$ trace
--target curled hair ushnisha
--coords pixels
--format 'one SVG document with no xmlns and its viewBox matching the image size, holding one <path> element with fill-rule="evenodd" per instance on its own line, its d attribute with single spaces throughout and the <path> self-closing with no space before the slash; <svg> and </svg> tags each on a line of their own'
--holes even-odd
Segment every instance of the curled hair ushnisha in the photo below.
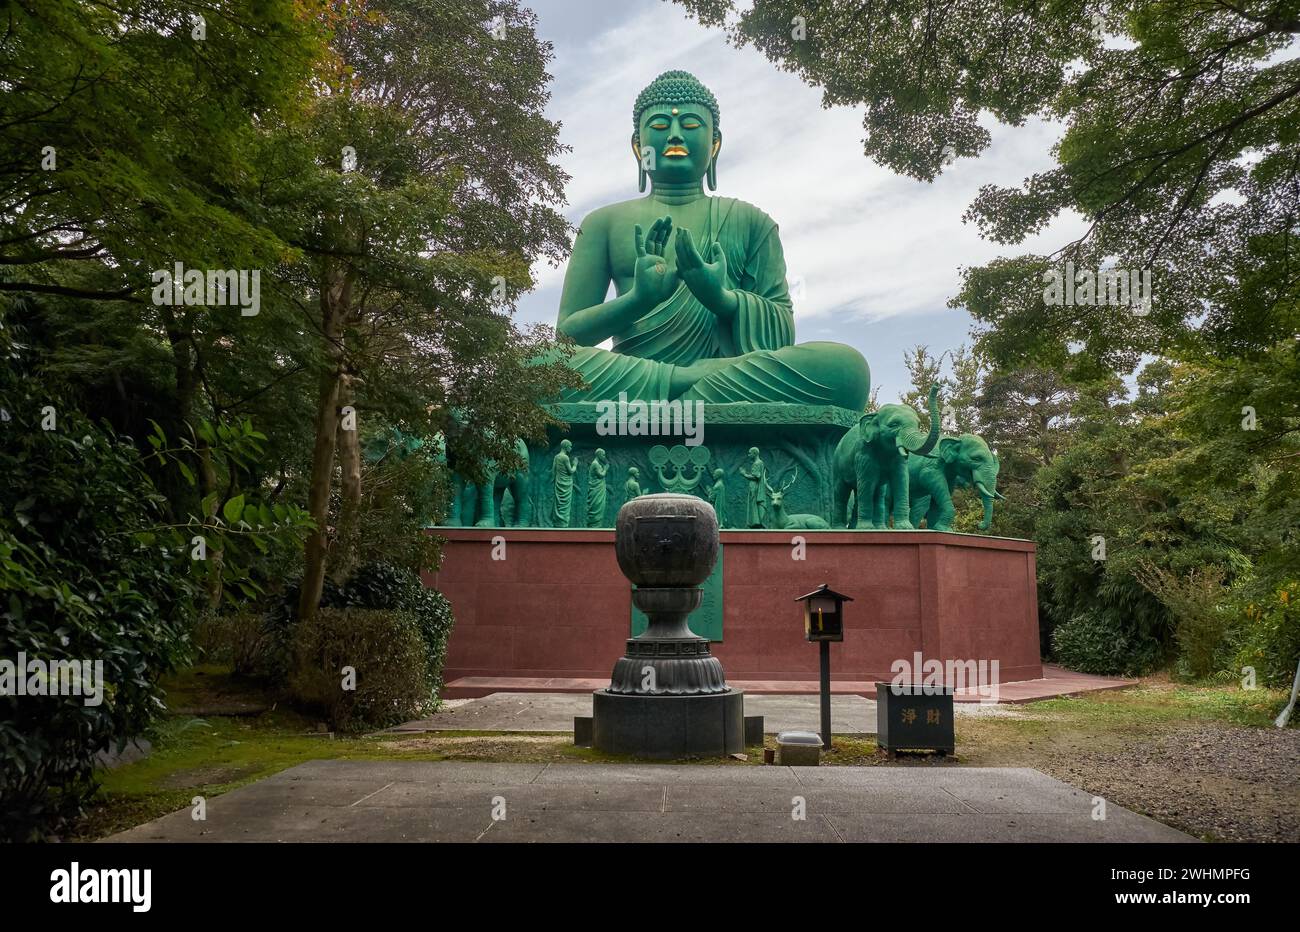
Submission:
<svg viewBox="0 0 1300 932">
<path fill-rule="evenodd" d="M 720 111 L 715 95 L 688 71 L 672 70 L 663 73 L 642 90 L 634 104 L 632 116 L 635 131 L 639 130 L 640 115 L 651 107 L 659 105 L 690 103 L 702 104 L 708 108 L 713 118 L 713 128 L 717 133 L 720 123 Z"/>
</svg>

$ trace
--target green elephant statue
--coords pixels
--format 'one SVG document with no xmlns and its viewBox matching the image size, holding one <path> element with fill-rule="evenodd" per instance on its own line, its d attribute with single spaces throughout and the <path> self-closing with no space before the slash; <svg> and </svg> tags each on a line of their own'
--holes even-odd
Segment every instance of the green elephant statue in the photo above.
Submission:
<svg viewBox="0 0 1300 932">
<path fill-rule="evenodd" d="M 485 481 L 480 484 L 469 482 L 452 465 L 453 481 L 453 495 L 448 522 L 449 526 L 503 527 L 502 504 L 504 493 L 509 490 L 513 500 L 513 526 L 522 527 L 531 526 L 533 522 L 532 499 L 529 486 L 529 455 L 526 442 L 516 437 L 515 449 L 523 464 L 519 470 L 506 473 L 498 471 L 494 460 L 484 464 Z"/>
<path fill-rule="evenodd" d="M 951 495 L 957 488 L 974 487 L 981 496 L 985 513 L 978 529 L 987 531 L 991 525 L 994 498 L 1005 499 L 996 489 L 1000 462 L 982 438 L 974 434 L 966 433 L 959 436 L 942 436 L 932 455 L 911 457 L 908 461 L 910 517 L 911 524 L 917 527 L 924 516 L 927 528 L 939 531 L 949 531 L 955 512 Z"/>
<path fill-rule="evenodd" d="M 930 429 L 928 433 L 919 427 L 920 419 L 916 411 L 904 404 L 887 404 L 861 418 L 858 425 L 847 432 L 837 445 L 833 458 L 834 523 L 838 524 L 842 515 L 846 527 L 888 528 L 885 511 L 887 490 L 897 490 L 902 494 L 893 502 L 893 527 L 898 530 L 911 529 L 908 491 L 909 485 L 909 459 L 912 455 L 930 453 L 939 439 L 940 414 L 938 400 L 939 389 L 936 384 L 929 391 Z M 855 506 L 850 513 L 848 506 L 850 492 L 855 497 Z"/>
</svg>

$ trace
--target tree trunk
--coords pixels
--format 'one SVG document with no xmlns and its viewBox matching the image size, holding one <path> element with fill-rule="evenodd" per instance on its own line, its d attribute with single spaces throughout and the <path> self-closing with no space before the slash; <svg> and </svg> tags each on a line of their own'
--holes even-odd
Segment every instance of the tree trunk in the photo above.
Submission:
<svg viewBox="0 0 1300 932">
<path fill-rule="evenodd" d="M 171 348 L 175 370 L 177 423 L 172 425 L 173 429 L 183 426 L 197 435 L 193 418 L 193 407 L 198 384 L 197 361 L 192 334 L 182 329 L 181 323 L 169 307 L 162 306 L 162 317 Z M 208 609 L 213 610 L 219 608 L 223 592 L 224 549 L 219 547 L 207 550 L 206 587 Z M 209 445 L 200 438 L 197 443 L 198 450 L 194 465 L 200 483 L 199 490 L 202 499 L 217 491 L 218 480 Z M 206 539 L 211 542 L 219 539 L 219 535 L 207 533 L 215 524 L 215 518 L 221 503 L 215 500 L 200 516 Z"/>
<path fill-rule="evenodd" d="M 304 620 L 315 616 L 323 589 L 328 548 L 329 505 L 339 416 L 339 399 L 344 367 L 343 321 L 351 300 L 352 274 L 335 260 L 327 258 L 323 260 L 320 294 L 322 318 L 322 331 L 328 363 L 322 375 L 319 388 L 308 502 L 308 510 L 315 524 L 306 541 L 305 566 L 298 608 L 299 619 Z"/>
<path fill-rule="evenodd" d="M 359 519 L 362 487 L 361 472 L 361 455 L 359 443 L 359 424 L 349 431 L 340 418 L 336 439 L 341 478 L 341 499 L 335 558 L 331 561 L 334 581 L 341 584 L 350 576 L 357 562 L 359 545 Z M 345 372 L 340 379 L 339 406 L 352 405 L 355 400 L 354 376 Z"/>
<path fill-rule="evenodd" d="M 220 606 L 223 590 L 224 548 L 216 547 L 208 551 L 208 569 L 207 590 L 209 610 L 216 611 Z M 201 492 L 205 498 L 217 489 L 217 475 L 213 462 L 210 448 L 206 441 L 199 440 L 199 472 L 201 483 Z M 215 517 L 220 506 L 220 496 L 216 496 L 202 516 L 203 527 L 208 528 L 215 526 Z"/>
</svg>

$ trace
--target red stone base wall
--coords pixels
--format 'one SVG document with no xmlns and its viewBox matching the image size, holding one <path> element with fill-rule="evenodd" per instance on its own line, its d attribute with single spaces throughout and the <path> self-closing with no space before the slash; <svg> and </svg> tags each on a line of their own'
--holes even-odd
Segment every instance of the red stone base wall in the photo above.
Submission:
<svg viewBox="0 0 1300 932">
<path fill-rule="evenodd" d="M 1035 547 L 1033 542 L 937 532 L 804 532 L 806 559 L 792 560 L 792 531 L 723 531 L 724 640 L 712 646 L 730 680 L 814 680 L 818 674 L 818 648 L 804 640 L 801 607 L 792 600 L 824 583 L 856 600 L 845 605 L 845 640 L 832 647 L 832 673 L 837 680 L 889 680 L 891 663 L 920 652 L 926 660 L 999 661 L 1001 682 L 1041 678 L 1035 571 Z M 447 529 L 431 531 L 446 540 L 441 568 L 425 580 L 449 597 L 455 616 L 445 674 L 446 682 L 465 676 L 607 678 L 630 633 L 630 585 L 617 567 L 611 530 Z M 505 560 L 493 560 L 493 539 L 505 538 Z"/>
</svg>

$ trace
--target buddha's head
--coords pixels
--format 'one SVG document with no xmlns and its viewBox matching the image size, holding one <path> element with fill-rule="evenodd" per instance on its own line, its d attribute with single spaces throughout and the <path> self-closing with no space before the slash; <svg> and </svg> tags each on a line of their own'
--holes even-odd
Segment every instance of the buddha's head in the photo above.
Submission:
<svg viewBox="0 0 1300 932">
<path fill-rule="evenodd" d="M 719 127 L 720 115 L 716 97 L 696 78 L 686 71 L 669 71 L 660 75 L 639 94 L 633 108 L 634 132 L 632 138 L 632 148 L 639 167 L 657 183 L 681 184 L 697 182 L 708 175 L 710 189 L 716 189 L 715 165 L 722 139 Z"/>
</svg>

